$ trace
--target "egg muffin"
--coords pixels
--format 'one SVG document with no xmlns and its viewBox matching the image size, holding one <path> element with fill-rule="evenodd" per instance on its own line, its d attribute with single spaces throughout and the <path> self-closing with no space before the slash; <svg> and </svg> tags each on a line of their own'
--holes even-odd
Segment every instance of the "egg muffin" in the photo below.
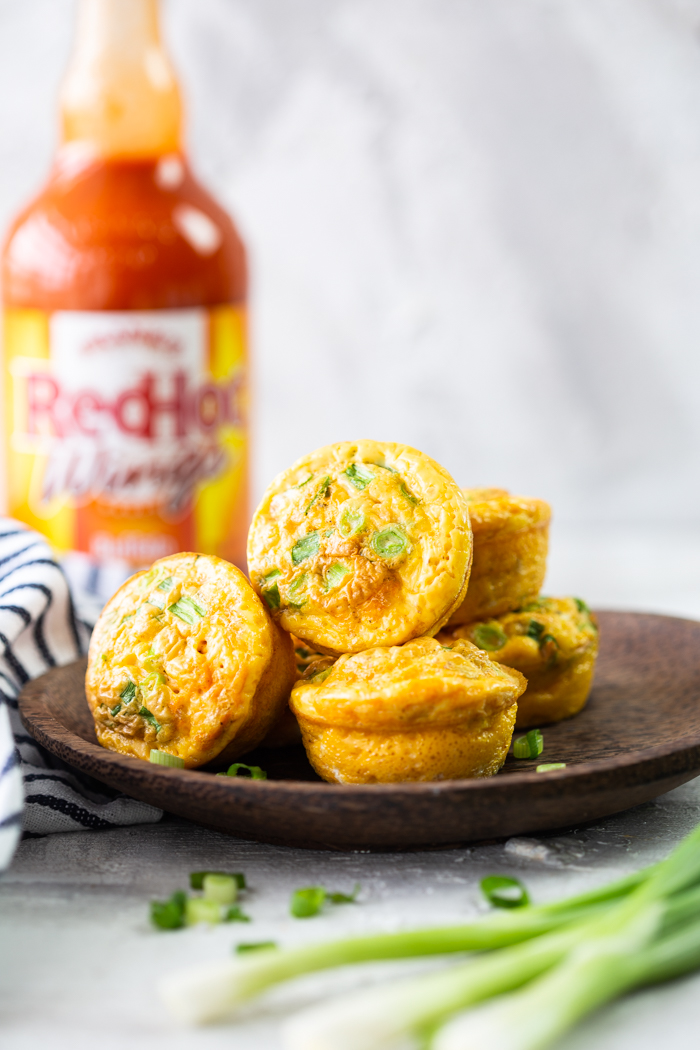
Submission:
<svg viewBox="0 0 700 1050">
<path fill-rule="evenodd" d="M 86 690 L 99 742 L 111 750 L 149 760 L 151 748 L 182 758 L 186 767 L 197 767 L 214 759 L 233 760 L 256 746 L 281 716 L 296 676 L 292 641 L 272 621 L 266 609 L 241 572 L 231 564 L 214 556 L 183 553 L 162 559 L 128 579 L 106 605 L 94 629 L 89 650 Z"/>
<path fill-rule="evenodd" d="M 449 621 L 452 626 L 499 615 L 517 607 L 525 600 L 538 594 L 544 582 L 551 508 L 544 500 L 510 495 L 505 489 L 463 489 L 468 503 L 473 537 L 473 563 L 466 597 Z"/>
<path fill-rule="evenodd" d="M 578 713 L 586 703 L 591 689 L 598 647 L 598 630 L 595 618 L 581 598 L 539 598 L 526 602 L 519 610 L 494 618 L 440 632 L 439 640 L 449 645 L 458 638 L 467 639 L 489 654 L 492 659 L 518 670 L 527 678 L 528 686 L 518 702 L 516 728 L 528 728 L 562 720 Z"/>
<path fill-rule="evenodd" d="M 503 764 L 510 746 L 518 699 L 528 684 L 522 674 L 496 663 L 470 642 L 455 639 L 447 648 L 434 639 L 423 637 L 395 647 L 376 647 L 357 654 L 342 655 L 333 665 L 294 685 L 290 705 L 299 722 L 309 762 L 324 780 L 340 783 L 363 783 L 419 781 L 493 776 Z"/>
<path fill-rule="evenodd" d="M 305 457 L 274 479 L 254 516 L 249 535 L 248 559 L 251 581 L 282 628 L 328 654 L 358 652 L 371 647 L 402 644 L 412 638 L 436 632 L 461 603 L 467 590 L 472 548 L 467 500 L 449 474 L 429 457 L 405 445 L 367 440 L 329 445 Z"/>
</svg>

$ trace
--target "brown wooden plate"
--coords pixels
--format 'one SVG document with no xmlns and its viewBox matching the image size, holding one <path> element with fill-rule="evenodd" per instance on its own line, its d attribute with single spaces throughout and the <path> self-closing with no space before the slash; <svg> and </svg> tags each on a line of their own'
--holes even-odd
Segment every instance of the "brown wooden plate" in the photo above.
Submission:
<svg viewBox="0 0 700 1050">
<path fill-rule="evenodd" d="M 50 671 L 24 688 L 19 701 L 22 722 L 35 738 L 56 756 L 114 788 L 170 812 L 242 838 L 312 848 L 384 850 L 435 847 L 564 827 L 596 819 L 647 801 L 700 774 L 700 622 L 654 615 L 618 612 L 600 612 L 601 648 L 594 688 L 586 709 L 577 717 L 544 730 L 545 749 L 538 762 L 566 761 L 564 770 L 537 774 L 534 763 L 509 758 L 502 772 L 490 779 L 359 786 L 332 785 L 321 782 L 309 765 L 302 748 L 254 752 L 246 760 L 268 770 L 268 781 L 214 777 L 211 772 L 164 768 L 105 750 L 97 744 L 84 692 L 85 661 Z"/>
</svg>

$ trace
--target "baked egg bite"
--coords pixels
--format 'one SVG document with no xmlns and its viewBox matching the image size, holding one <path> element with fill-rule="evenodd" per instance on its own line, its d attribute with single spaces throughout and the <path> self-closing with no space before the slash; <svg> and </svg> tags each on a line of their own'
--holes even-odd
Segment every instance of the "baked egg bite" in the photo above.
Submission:
<svg viewBox="0 0 700 1050">
<path fill-rule="evenodd" d="M 469 509 L 473 538 L 473 562 L 466 597 L 449 621 L 450 625 L 461 624 L 499 615 L 521 605 L 524 600 L 539 594 L 545 578 L 551 508 L 544 500 L 511 495 L 504 489 L 478 488 L 463 490 Z"/>
<path fill-rule="evenodd" d="M 496 663 L 471 642 L 457 639 L 447 648 L 434 639 L 423 637 L 400 646 L 372 648 L 357 654 L 341 655 L 333 665 L 296 684 L 289 703 L 299 722 L 307 755 L 314 769 L 326 781 L 349 784 L 435 780 L 493 776 L 503 765 L 510 745 L 517 709 L 517 701 L 527 685 L 521 673 Z"/>
<path fill-rule="evenodd" d="M 216 759 L 232 760 L 257 746 L 284 711 L 296 675 L 292 642 L 274 623 L 242 573 L 230 563 L 213 556 L 183 553 L 162 559 L 128 579 L 105 606 L 94 629 L 89 649 L 86 690 L 99 743 L 111 750 L 149 760 L 151 748 L 179 757 L 189 769 Z"/>
<path fill-rule="evenodd" d="M 328 445 L 297 461 L 269 486 L 254 516 L 249 535 L 248 559 L 251 581 L 282 628 L 330 654 L 358 652 L 371 647 L 400 644 L 418 636 L 435 633 L 461 603 L 467 588 L 472 548 L 467 500 L 448 472 L 425 454 L 400 444 L 365 440 Z"/>
<path fill-rule="evenodd" d="M 442 631 L 438 640 L 450 645 L 458 638 L 467 639 L 489 654 L 492 659 L 518 670 L 527 678 L 528 686 L 518 702 L 516 728 L 527 728 L 559 721 L 577 714 L 585 705 L 591 689 L 598 648 L 598 630 L 595 618 L 581 598 L 538 598 L 526 603 L 519 609 L 496 618 Z"/>
</svg>

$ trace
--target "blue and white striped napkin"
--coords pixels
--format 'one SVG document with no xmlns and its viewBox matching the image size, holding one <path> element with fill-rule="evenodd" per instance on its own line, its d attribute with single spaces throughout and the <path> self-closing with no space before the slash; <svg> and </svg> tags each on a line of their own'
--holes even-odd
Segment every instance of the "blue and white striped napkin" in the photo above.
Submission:
<svg viewBox="0 0 700 1050">
<path fill-rule="evenodd" d="M 12 520 L 0 517 L 0 871 L 8 865 L 21 833 L 36 835 L 157 822 L 163 811 L 117 793 L 65 764 L 37 744 L 20 723 L 17 696 L 25 683 L 52 668 L 74 661 L 86 651 L 91 628 L 76 616 L 67 581 L 43 537 Z"/>
</svg>

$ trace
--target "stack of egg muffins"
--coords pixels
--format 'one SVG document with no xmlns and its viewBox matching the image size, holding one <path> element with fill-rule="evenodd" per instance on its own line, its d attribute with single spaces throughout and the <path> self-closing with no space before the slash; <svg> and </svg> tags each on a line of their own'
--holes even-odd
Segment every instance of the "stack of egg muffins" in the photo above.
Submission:
<svg viewBox="0 0 700 1050">
<path fill-rule="evenodd" d="M 145 759 L 161 755 L 186 768 L 236 759 L 257 746 L 284 746 L 302 739 L 309 761 L 324 780 L 342 783 L 424 781 L 494 775 L 505 762 L 514 728 L 538 726 L 575 715 L 590 693 L 598 642 L 596 622 L 582 600 L 543 598 L 539 593 L 545 576 L 550 509 L 542 500 L 511 496 L 502 489 L 461 489 L 443 467 L 416 449 L 389 442 L 358 441 L 327 446 L 298 461 L 270 485 L 252 521 L 248 547 L 250 582 L 233 565 L 212 556 L 179 553 L 128 579 L 104 609 L 91 640 L 86 686 L 100 744 Z"/>
</svg>

